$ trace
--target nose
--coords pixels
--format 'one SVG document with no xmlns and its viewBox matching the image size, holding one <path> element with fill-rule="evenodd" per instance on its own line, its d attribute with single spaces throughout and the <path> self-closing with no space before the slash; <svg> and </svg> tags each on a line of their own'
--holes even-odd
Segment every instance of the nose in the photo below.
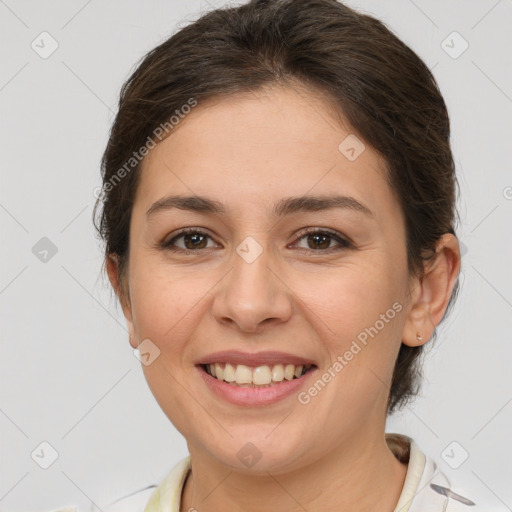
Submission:
<svg viewBox="0 0 512 512">
<path fill-rule="evenodd" d="M 245 258 L 243 252 L 234 254 L 232 269 L 221 282 L 212 305 L 212 312 L 217 321 L 229 327 L 235 327 L 241 331 L 252 333 L 259 333 L 270 325 L 285 322 L 290 318 L 292 310 L 292 295 L 291 291 L 276 270 L 269 250 L 263 250 L 256 259 Z"/>
</svg>

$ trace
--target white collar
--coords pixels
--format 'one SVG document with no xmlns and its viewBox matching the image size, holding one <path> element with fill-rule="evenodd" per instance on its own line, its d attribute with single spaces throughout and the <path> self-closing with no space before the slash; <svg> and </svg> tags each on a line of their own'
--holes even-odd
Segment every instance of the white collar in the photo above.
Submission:
<svg viewBox="0 0 512 512">
<path fill-rule="evenodd" d="M 473 506 L 473 502 L 451 490 L 450 483 L 444 474 L 438 471 L 437 467 L 433 460 L 425 456 L 416 443 L 409 437 L 399 434 L 386 434 L 386 442 L 399 461 L 408 463 L 408 467 L 402 490 L 397 504 L 393 512 L 480 512 L 480 508 Z M 181 496 L 184 483 L 191 466 L 190 455 L 178 462 L 156 488 L 148 488 L 129 497 L 118 501 L 107 509 L 103 512 L 179 512 Z"/>
</svg>

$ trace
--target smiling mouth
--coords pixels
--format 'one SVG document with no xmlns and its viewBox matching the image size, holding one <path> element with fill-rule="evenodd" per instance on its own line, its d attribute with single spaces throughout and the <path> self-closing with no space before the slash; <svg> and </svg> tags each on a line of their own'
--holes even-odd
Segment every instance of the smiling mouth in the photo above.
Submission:
<svg viewBox="0 0 512 512">
<path fill-rule="evenodd" d="M 254 367 L 239 364 L 223 363 L 201 364 L 200 366 L 203 370 L 212 377 L 238 387 L 247 387 L 251 388 L 270 387 L 277 385 L 284 381 L 290 381 L 298 379 L 302 377 L 307 373 L 315 369 L 316 365 L 301 365 L 285 364 L 265 365 Z"/>
</svg>

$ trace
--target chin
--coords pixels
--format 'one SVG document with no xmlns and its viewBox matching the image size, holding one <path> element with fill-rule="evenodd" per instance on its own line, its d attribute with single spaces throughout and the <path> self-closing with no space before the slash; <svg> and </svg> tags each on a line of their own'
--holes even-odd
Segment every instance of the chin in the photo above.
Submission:
<svg viewBox="0 0 512 512">
<path fill-rule="evenodd" d="M 263 429 L 255 427 L 253 433 L 251 429 L 244 429 L 244 435 L 231 438 L 224 437 L 223 441 L 211 446 L 204 445 L 206 449 L 214 459 L 240 473 L 257 475 L 280 474 L 298 468 L 305 449 L 303 436 L 298 436 L 296 441 L 291 438 L 288 432 L 284 431 L 279 435 L 275 432 L 266 437 L 271 429 Z"/>
</svg>

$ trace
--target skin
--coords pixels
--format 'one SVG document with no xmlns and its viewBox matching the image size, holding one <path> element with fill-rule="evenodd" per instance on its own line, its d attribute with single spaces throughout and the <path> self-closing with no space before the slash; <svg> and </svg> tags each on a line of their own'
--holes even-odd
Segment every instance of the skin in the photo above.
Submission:
<svg viewBox="0 0 512 512">
<path fill-rule="evenodd" d="M 386 179 L 386 162 L 369 146 L 352 162 L 337 147 L 353 131 L 313 90 L 291 86 L 270 88 L 200 103 L 166 140 L 157 145 L 145 159 L 133 209 L 130 231 L 129 263 L 126 276 L 119 276 L 115 256 L 107 260 L 107 271 L 123 307 L 133 348 L 148 338 L 160 349 L 160 357 L 143 369 L 150 388 L 164 412 L 187 441 L 193 467 L 182 494 L 181 510 L 219 511 L 224 510 L 312 510 L 393 511 L 400 496 L 407 468 L 395 458 L 384 440 L 386 405 L 394 364 L 401 342 L 413 346 L 427 342 L 442 318 L 460 269 L 460 254 L 457 239 L 448 233 L 439 240 L 437 256 L 428 264 L 424 279 L 408 276 L 404 215 Z M 233 349 L 251 352 L 278 350 L 313 359 L 321 375 L 366 327 L 371 326 L 397 301 L 403 308 L 307 405 L 299 403 L 296 394 L 269 406 L 242 407 L 225 402 L 208 390 L 193 363 L 199 358 L 216 351 Z M 343 207 L 315 212 L 298 212 L 279 219 L 272 212 L 273 205 L 285 197 L 336 193 L 353 197 L 373 211 L 373 217 Z M 226 204 L 227 214 L 200 213 L 175 208 L 145 216 L 152 203 L 169 194 L 206 196 Z M 190 237 L 175 240 L 175 246 L 196 251 L 188 255 L 159 247 L 160 241 L 169 240 L 182 227 L 193 227 L 209 235 L 196 250 Z M 333 238 L 311 240 L 299 232 L 304 228 L 333 230 L 354 243 L 350 248 L 343 247 Z M 260 257 L 248 264 L 235 250 L 248 235 L 263 248 Z M 263 456 L 252 468 L 245 467 L 236 454 L 247 442 L 254 443 Z"/>
</svg>

